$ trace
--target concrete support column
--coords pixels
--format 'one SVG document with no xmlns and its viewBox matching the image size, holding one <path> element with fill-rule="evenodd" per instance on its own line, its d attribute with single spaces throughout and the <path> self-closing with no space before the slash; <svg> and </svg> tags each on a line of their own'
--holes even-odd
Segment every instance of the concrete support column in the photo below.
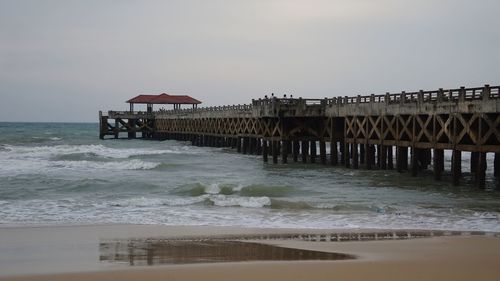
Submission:
<svg viewBox="0 0 500 281">
<path fill-rule="evenodd" d="M 432 154 L 431 149 L 423 149 L 421 152 L 421 159 L 420 164 L 421 164 L 420 168 L 423 169 L 428 169 L 428 166 L 431 164 L 432 160 Z"/>
<path fill-rule="evenodd" d="M 292 157 L 294 162 L 297 162 L 298 160 L 298 156 L 300 152 L 300 142 L 298 140 L 294 140 L 292 146 Z"/>
<path fill-rule="evenodd" d="M 380 150 L 380 161 L 379 159 L 380 164 L 380 168 L 384 170 L 388 169 L 387 168 L 387 146 L 383 145 L 381 145 L 379 146 Z"/>
<path fill-rule="evenodd" d="M 262 153 L 262 143 L 260 138 L 256 138 L 255 145 L 255 151 L 257 155 L 261 155 Z"/>
<path fill-rule="evenodd" d="M 119 136 L 119 123 L 118 119 L 115 119 L 114 135 L 114 137 L 116 140 Z"/>
<path fill-rule="evenodd" d="M 495 153 L 494 158 L 494 175 L 496 178 L 500 178 L 500 153 Z"/>
<path fill-rule="evenodd" d="M 339 143 L 340 156 L 339 160 L 341 165 L 345 165 L 346 154 L 345 151 L 345 143 L 342 139 Z"/>
<path fill-rule="evenodd" d="M 359 147 L 359 163 L 363 165 L 364 164 L 366 163 L 366 145 L 362 144 L 360 144 Z"/>
<path fill-rule="evenodd" d="M 358 145 L 357 143 L 353 143 L 351 146 L 352 156 L 352 168 L 357 169 L 359 169 L 359 158 Z"/>
<path fill-rule="evenodd" d="M 263 139 L 262 142 L 262 148 L 263 162 L 267 163 L 268 161 L 268 141 Z"/>
<path fill-rule="evenodd" d="M 278 141 L 274 141 L 273 139 L 272 144 L 272 153 L 273 163 L 276 164 L 278 163 L 278 158 L 279 150 Z"/>
<path fill-rule="evenodd" d="M 343 160 L 344 158 L 344 164 L 346 168 L 350 168 L 350 148 L 349 150 L 350 144 L 346 142 L 345 142 L 343 146 L 344 147 L 343 156 L 344 154 Z"/>
<path fill-rule="evenodd" d="M 376 153 L 377 157 L 376 162 L 376 167 L 379 168 L 381 167 L 381 145 L 376 145 Z"/>
<path fill-rule="evenodd" d="M 376 158 L 377 156 L 376 145 L 370 145 L 370 151 L 371 153 L 370 158 L 372 167 L 376 167 Z"/>
<path fill-rule="evenodd" d="M 320 160 L 321 164 L 326 165 L 326 145 L 324 141 L 322 140 L 319 141 L 320 151 Z"/>
<path fill-rule="evenodd" d="M 434 178 L 437 180 L 441 180 L 442 176 L 442 172 L 444 171 L 444 151 L 441 149 L 434 149 L 434 157 L 433 155 L 434 164 L 433 162 Z"/>
<path fill-rule="evenodd" d="M 374 147 L 373 146 L 369 144 L 365 144 L 365 165 L 366 169 L 371 170 L 373 167 L 375 155 Z"/>
<path fill-rule="evenodd" d="M 330 145 L 330 149 L 331 165 L 335 166 L 338 165 L 339 158 L 337 144 L 336 140 L 331 140 Z"/>
<path fill-rule="evenodd" d="M 208 136 L 203 135 L 202 134 L 201 139 L 202 146 L 209 146 L 208 137 Z"/>
<path fill-rule="evenodd" d="M 397 146 L 396 149 L 396 167 L 397 171 L 401 173 L 403 170 L 403 159 L 404 159 L 403 155 L 404 151 L 403 152 L 403 147 Z"/>
<path fill-rule="evenodd" d="M 391 146 L 387 146 L 387 169 L 392 170 L 394 169 L 393 154 L 393 147 Z"/>
<path fill-rule="evenodd" d="M 471 174 L 475 174 L 477 171 L 478 162 L 479 156 L 479 152 L 471 152 L 470 159 L 470 170 Z"/>
<path fill-rule="evenodd" d="M 487 165 L 486 159 L 487 153 L 484 152 L 480 152 L 479 155 L 478 164 L 476 174 L 477 187 L 484 188 L 485 186 L 485 177 Z"/>
<path fill-rule="evenodd" d="M 452 182 L 454 186 L 459 185 L 461 174 L 461 151 L 457 150 L 453 150 L 452 155 Z"/>
<path fill-rule="evenodd" d="M 287 163 L 288 154 L 289 144 L 290 141 L 288 140 L 283 140 L 282 151 L 281 149 L 282 155 L 282 163 L 285 164 Z"/>
<path fill-rule="evenodd" d="M 233 149 L 237 147 L 237 142 L 238 138 L 230 138 L 231 144 L 231 148 L 233 148 Z"/>
<path fill-rule="evenodd" d="M 291 140 L 289 140 L 286 142 L 287 148 L 287 155 L 288 155 L 292 154 L 293 150 L 293 144 Z"/>
<path fill-rule="evenodd" d="M 242 152 L 242 137 L 237 137 L 236 148 L 237 146 L 237 152 L 240 153 Z"/>
<path fill-rule="evenodd" d="M 136 137 L 136 130 L 135 132 L 136 126 L 135 127 L 136 120 L 134 119 L 128 119 L 128 127 L 129 125 L 128 134 L 128 138 L 131 139 L 135 139 Z"/>
<path fill-rule="evenodd" d="M 420 149 L 416 148 L 417 147 L 412 147 L 411 150 L 411 175 L 412 177 L 416 177 L 418 175 L 419 167 Z"/>
<path fill-rule="evenodd" d="M 249 154 L 255 154 L 256 139 L 253 137 L 249 137 Z"/>
<path fill-rule="evenodd" d="M 308 154 L 309 150 L 309 142 L 305 140 L 303 140 L 301 144 L 302 161 L 303 163 L 307 163 Z"/>
<path fill-rule="evenodd" d="M 242 150 L 243 154 L 248 154 L 249 148 L 249 137 L 244 137 L 243 140 L 243 148 Z"/>
<path fill-rule="evenodd" d="M 408 170 L 408 147 L 402 147 L 402 166 L 403 170 Z"/>
<path fill-rule="evenodd" d="M 316 141 L 310 141 L 310 155 L 311 163 L 315 163 L 316 161 L 317 152 Z"/>
</svg>

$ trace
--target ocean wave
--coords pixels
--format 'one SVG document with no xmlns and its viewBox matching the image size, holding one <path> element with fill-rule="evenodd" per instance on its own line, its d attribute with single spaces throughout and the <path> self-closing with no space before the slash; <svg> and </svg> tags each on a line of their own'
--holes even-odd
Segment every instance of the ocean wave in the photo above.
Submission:
<svg viewBox="0 0 500 281">
<path fill-rule="evenodd" d="M 59 157 L 63 155 L 80 154 L 90 154 L 107 158 L 116 158 L 118 159 L 129 158 L 133 156 L 165 154 L 173 154 L 188 153 L 183 150 L 164 149 L 160 150 L 156 149 L 147 149 L 125 148 L 121 149 L 108 147 L 98 144 L 100 145 L 66 145 L 44 146 L 21 146 L 5 145 L 4 150 L 13 154 L 10 156 L 18 156 L 34 158 L 44 158 Z"/>
<path fill-rule="evenodd" d="M 237 185 L 231 184 L 214 183 L 206 185 L 199 183 L 195 183 L 193 184 L 189 184 L 176 188 L 173 192 L 178 195 L 185 196 L 194 196 L 192 197 L 199 196 L 209 194 L 217 194 L 230 195 L 236 193 L 234 192 L 240 189 Z"/>
<path fill-rule="evenodd" d="M 214 205 L 222 207 L 230 207 L 237 206 L 251 208 L 260 208 L 271 205 L 271 199 L 268 197 L 237 197 L 222 195 L 218 195 L 208 198 Z"/>
<path fill-rule="evenodd" d="M 126 161 L 99 162 L 91 161 L 83 160 L 85 161 L 50 161 L 50 166 L 55 168 L 70 169 L 77 169 L 84 170 L 82 169 L 93 170 L 99 169 L 120 170 L 147 170 L 156 168 L 160 163 L 151 162 L 147 162 L 142 160 L 136 159 Z"/>
<path fill-rule="evenodd" d="M 246 186 L 242 187 L 239 193 L 243 196 L 257 196 L 278 197 L 284 197 L 289 195 L 295 191 L 295 188 L 291 186 L 283 186 L 263 185 L 248 185 L 250 186 Z"/>
<path fill-rule="evenodd" d="M 136 197 L 118 200 L 109 202 L 109 205 L 113 207 L 150 207 L 173 206 L 186 206 L 204 202 L 208 198 L 204 196 L 193 198 L 155 198 L 140 196 L 142 197 Z"/>
<path fill-rule="evenodd" d="M 2 211 L 5 216 L 0 217 L 0 224 L 25 225 L 87 223 L 130 223 L 164 225 L 207 225 L 282 228 L 300 228 L 343 229 L 362 228 L 395 229 L 428 229 L 500 231 L 498 223 L 499 213 L 461 214 L 449 216 L 444 220 L 432 212 L 424 215 L 411 212 L 402 215 L 394 214 L 365 214 L 357 213 L 351 214 L 324 212 L 300 212 L 299 216 L 295 210 L 274 212 L 260 210 L 266 203 L 265 198 L 256 198 L 245 201 L 232 200 L 231 205 L 227 198 L 222 198 L 224 207 L 217 208 L 195 207 L 184 207 L 185 204 L 174 206 L 164 206 L 169 199 L 163 199 L 147 197 L 139 197 L 112 201 L 96 199 L 84 200 L 74 199 L 12 200 L 7 204 L 2 205 Z M 239 210 L 224 208 L 228 205 L 232 208 L 240 206 L 246 208 Z"/>
<path fill-rule="evenodd" d="M 396 229 L 401 228 L 426 229 L 473 230 L 500 231 L 498 223 L 499 213 L 493 212 L 461 212 L 448 215 L 444 221 L 440 212 L 432 212 L 421 213 L 413 208 L 406 209 L 404 214 L 394 213 L 361 213 L 357 212 L 349 213 L 325 211 L 303 211 L 297 212 L 296 208 L 309 208 L 301 202 L 290 202 L 263 197 L 242 197 L 231 195 L 212 195 L 206 194 L 198 197 L 165 197 L 141 196 L 109 200 L 103 197 L 93 197 L 21 200 L 0 201 L 3 215 L 0 219 L 0 224 L 83 223 L 142 223 L 180 225 L 221 225 L 232 226 L 286 228 L 318 228 L 327 229 L 360 228 L 373 228 Z M 280 211 L 272 211 L 273 205 L 280 206 Z M 202 206 L 207 202 L 211 202 L 212 207 Z M 196 207 L 189 206 L 197 203 Z"/>
<path fill-rule="evenodd" d="M 196 197 L 179 197 L 163 198 L 139 197 L 124 199 L 117 201 L 110 202 L 109 205 L 115 207 L 150 207 L 173 206 L 186 206 L 198 204 L 202 204 L 221 207 L 236 207 L 257 208 L 261 208 L 271 206 L 271 199 L 267 197 L 245 197 L 225 195 L 220 194 L 214 195 L 206 194 Z"/>
<path fill-rule="evenodd" d="M 377 213 L 381 214 L 390 213 L 399 213 L 398 209 L 395 207 L 381 205 L 363 204 L 347 203 L 316 203 L 311 205 L 314 209 L 318 209 L 329 210 L 339 213 Z"/>
<path fill-rule="evenodd" d="M 0 164 L 2 168 L 0 171 L 0 175 L 14 176 L 22 174 L 29 174 L 33 173 L 38 174 L 45 174 L 59 170 L 65 170 L 86 171 L 91 172 L 97 170 L 149 170 L 154 169 L 162 163 L 144 161 L 139 159 L 134 159 L 122 161 L 90 161 L 86 160 L 74 161 L 53 161 L 41 159 L 0 159 Z"/>
<path fill-rule="evenodd" d="M 243 197 L 285 197 L 290 195 L 295 192 L 295 188 L 291 186 L 284 186 L 262 185 L 255 184 L 246 186 L 237 184 L 225 183 L 213 183 L 209 184 L 195 183 L 182 186 L 174 190 L 174 192 L 179 195 L 196 196 L 207 194 L 216 194 L 231 195 L 236 194 Z"/>
<path fill-rule="evenodd" d="M 291 201 L 283 200 L 271 199 L 271 202 L 270 207 L 273 209 L 290 209 L 305 210 L 314 209 L 314 208 L 310 203 L 302 201 Z"/>
</svg>

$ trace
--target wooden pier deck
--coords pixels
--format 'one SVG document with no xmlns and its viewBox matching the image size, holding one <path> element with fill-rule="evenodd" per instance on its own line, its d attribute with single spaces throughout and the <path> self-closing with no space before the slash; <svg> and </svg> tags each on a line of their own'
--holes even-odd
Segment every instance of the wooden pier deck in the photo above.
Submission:
<svg viewBox="0 0 500 281">
<path fill-rule="evenodd" d="M 110 111 L 106 114 L 99 113 L 101 139 L 108 135 L 118 138 L 120 133 L 127 133 L 127 138 L 135 138 L 138 132 L 145 138 L 186 140 L 198 146 L 233 147 L 240 153 L 261 155 L 265 163 L 270 158 L 273 163 L 294 161 L 334 165 L 342 165 L 356 169 L 363 167 L 367 169 L 395 169 L 400 172 L 407 170 L 415 177 L 420 171 L 432 166 L 435 178 L 440 181 L 444 171 L 444 150 L 453 151 L 451 170 L 453 184 L 458 185 L 462 174 L 462 152 L 471 152 L 471 171 L 478 186 L 485 186 L 486 153 L 494 153 L 494 177 L 500 177 L 500 86 L 486 86 L 476 88 L 464 88 L 377 95 L 336 97 L 321 99 L 281 98 L 276 97 L 252 100 L 252 104 L 148 112 Z"/>
</svg>

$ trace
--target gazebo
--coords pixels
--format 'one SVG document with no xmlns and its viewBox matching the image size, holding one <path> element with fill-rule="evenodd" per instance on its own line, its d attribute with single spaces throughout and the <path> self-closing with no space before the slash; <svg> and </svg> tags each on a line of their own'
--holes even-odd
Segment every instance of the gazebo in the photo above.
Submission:
<svg viewBox="0 0 500 281">
<path fill-rule="evenodd" d="M 174 109 L 180 109 L 182 104 L 191 104 L 193 107 L 193 109 L 197 108 L 197 105 L 202 103 L 198 100 L 186 95 L 171 95 L 164 93 L 157 95 L 139 95 L 125 102 L 130 104 L 130 112 L 134 111 L 134 104 L 147 104 L 147 112 L 153 112 L 153 104 L 174 104 Z"/>
</svg>

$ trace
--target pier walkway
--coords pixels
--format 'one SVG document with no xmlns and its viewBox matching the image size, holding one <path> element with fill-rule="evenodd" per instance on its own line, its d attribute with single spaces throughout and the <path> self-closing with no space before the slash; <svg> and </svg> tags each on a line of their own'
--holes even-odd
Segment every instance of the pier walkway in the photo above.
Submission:
<svg viewBox="0 0 500 281">
<path fill-rule="evenodd" d="M 440 90 L 377 95 L 336 97 L 321 99 L 281 98 L 276 97 L 252 100 L 252 104 L 154 111 L 149 112 L 119 111 L 100 112 L 100 138 L 110 135 L 117 139 L 124 132 L 128 138 L 135 138 L 138 132 L 145 138 L 184 140 L 198 146 L 231 147 L 242 153 L 261 155 L 264 162 L 285 163 L 289 161 L 330 165 L 342 165 L 356 169 L 363 167 L 367 169 L 395 169 L 400 172 L 407 170 L 414 176 L 431 165 L 436 179 L 440 180 L 444 172 L 444 150 L 452 150 L 451 176 L 453 184 L 458 185 L 462 174 L 462 152 L 471 152 L 470 170 L 478 186 L 484 186 L 487 163 L 486 153 L 494 153 L 494 176 L 500 178 L 500 86 L 486 86 L 477 88 L 439 89 Z"/>
</svg>

